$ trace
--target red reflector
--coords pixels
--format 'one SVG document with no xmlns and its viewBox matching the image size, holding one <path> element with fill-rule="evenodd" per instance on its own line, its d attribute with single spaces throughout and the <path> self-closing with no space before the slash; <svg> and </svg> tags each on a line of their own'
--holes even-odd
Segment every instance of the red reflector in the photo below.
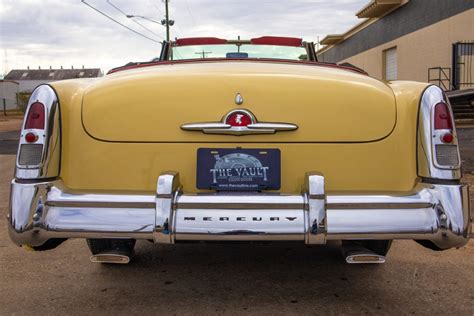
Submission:
<svg viewBox="0 0 474 316">
<path fill-rule="evenodd" d="M 451 115 L 447 104 L 443 102 L 441 102 L 435 105 L 434 120 L 434 126 L 435 130 L 443 129 L 447 129 L 452 130 L 453 128 L 453 124 Z"/>
<path fill-rule="evenodd" d="M 252 124 L 252 120 L 250 116 L 248 114 L 241 112 L 234 112 L 236 113 L 232 113 L 226 120 L 226 124 L 228 124 L 232 126 L 247 126 L 250 124 Z"/>
<path fill-rule="evenodd" d="M 441 138 L 442 142 L 445 143 L 452 143 L 454 139 L 454 137 L 451 133 L 448 133 L 444 134 Z"/>
<path fill-rule="evenodd" d="M 34 102 L 31 106 L 29 110 L 25 125 L 25 129 L 44 129 L 45 127 L 45 108 L 43 104 L 39 102 Z"/>
<path fill-rule="evenodd" d="M 33 133 L 27 133 L 25 136 L 25 138 L 26 142 L 31 143 L 35 142 L 37 140 L 37 136 Z"/>
</svg>

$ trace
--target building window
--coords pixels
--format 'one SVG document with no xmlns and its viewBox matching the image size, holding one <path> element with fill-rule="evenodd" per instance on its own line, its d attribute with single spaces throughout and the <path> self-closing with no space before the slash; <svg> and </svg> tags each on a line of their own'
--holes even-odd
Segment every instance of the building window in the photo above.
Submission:
<svg viewBox="0 0 474 316">
<path fill-rule="evenodd" d="M 397 48 L 396 47 L 385 50 L 383 53 L 383 57 L 384 71 L 383 76 L 385 80 L 397 80 L 398 78 L 397 52 Z"/>
</svg>

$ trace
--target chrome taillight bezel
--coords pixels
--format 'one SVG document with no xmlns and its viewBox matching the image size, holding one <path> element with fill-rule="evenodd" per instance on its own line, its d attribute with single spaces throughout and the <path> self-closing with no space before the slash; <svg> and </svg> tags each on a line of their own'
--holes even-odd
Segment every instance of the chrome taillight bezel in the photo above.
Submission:
<svg viewBox="0 0 474 316">
<path fill-rule="evenodd" d="M 417 150 L 418 160 L 418 175 L 423 178 L 427 178 L 447 180 L 458 180 L 462 177 L 461 170 L 461 161 L 459 151 L 458 139 L 454 120 L 452 130 L 435 130 L 434 122 L 435 106 L 441 102 L 446 103 L 450 112 L 451 118 L 454 118 L 451 106 L 443 91 L 437 86 L 432 85 L 425 89 L 421 99 L 418 118 L 418 146 Z M 443 165 L 438 162 L 436 151 L 436 146 L 452 145 L 457 147 L 457 154 L 458 164 L 454 165 Z M 449 131 L 453 136 L 453 142 L 449 144 L 444 144 L 440 137 Z"/>
<path fill-rule="evenodd" d="M 50 178 L 59 176 L 60 152 L 60 136 L 59 107 L 58 98 L 54 90 L 48 85 L 39 85 L 33 92 L 29 100 L 22 126 L 16 160 L 15 178 L 20 179 L 37 179 Z M 45 117 L 44 129 L 25 129 L 26 121 L 32 104 L 39 102 L 44 105 Z M 22 145 L 33 145 L 43 145 L 40 163 L 32 165 L 28 165 L 20 164 L 20 151 Z M 37 134 L 37 140 L 33 143 L 28 142 L 24 137 L 29 133 Z"/>
</svg>

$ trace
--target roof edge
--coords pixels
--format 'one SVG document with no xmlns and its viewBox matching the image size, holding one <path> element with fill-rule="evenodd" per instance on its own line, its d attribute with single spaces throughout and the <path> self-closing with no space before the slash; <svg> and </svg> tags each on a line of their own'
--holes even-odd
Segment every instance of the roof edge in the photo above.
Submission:
<svg viewBox="0 0 474 316">
<path fill-rule="evenodd" d="M 366 19 L 363 21 L 357 24 L 343 34 L 340 34 L 328 35 L 319 43 L 326 46 L 320 49 L 315 53 L 319 54 L 322 53 L 328 50 L 333 47 L 349 38 L 358 32 L 362 30 L 371 24 L 374 23 L 380 19 L 378 18 L 373 18 L 369 19 Z M 328 43 L 323 43 L 326 39 Z"/>
<path fill-rule="evenodd" d="M 411 0 L 371 0 L 371 2 L 364 7 L 356 15 L 360 18 L 364 18 L 365 20 L 357 24 L 346 32 L 342 34 L 329 34 L 319 43 L 325 46 L 316 52 L 317 55 L 321 54 L 331 49 L 331 48 L 353 36 L 355 34 L 389 14 L 407 3 Z M 376 16 L 374 13 L 375 8 L 379 8 L 378 14 Z M 365 14 L 375 16 L 365 16 Z"/>
<path fill-rule="evenodd" d="M 393 10 L 409 2 L 411 0 L 373 0 L 356 13 L 357 18 L 369 18 L 380 17 Z"/>
<path fill-rule="evenodd" d="M 327 36 L 323 38 L 320 42 L 320 44 L 325 45 L 332 45 L 337 43 L 343 40 L 344 39 L 344 35 L 342 34 L 328 34 Z"/>
</svg>

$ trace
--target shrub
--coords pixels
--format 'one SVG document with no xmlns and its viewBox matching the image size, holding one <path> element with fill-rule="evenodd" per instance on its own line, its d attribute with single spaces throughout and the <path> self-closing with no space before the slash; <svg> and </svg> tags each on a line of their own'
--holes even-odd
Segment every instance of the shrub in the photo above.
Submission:
<svg viewBox="0 0 474 316">
<path fill-rule="evenodd" d="M 25 92 L 21 92 L 17 93 L 17 104 L 19 109 L 24 113 L 28 104 L 29 99 L 31 95 L 31 93 Z"/>
</svg>

